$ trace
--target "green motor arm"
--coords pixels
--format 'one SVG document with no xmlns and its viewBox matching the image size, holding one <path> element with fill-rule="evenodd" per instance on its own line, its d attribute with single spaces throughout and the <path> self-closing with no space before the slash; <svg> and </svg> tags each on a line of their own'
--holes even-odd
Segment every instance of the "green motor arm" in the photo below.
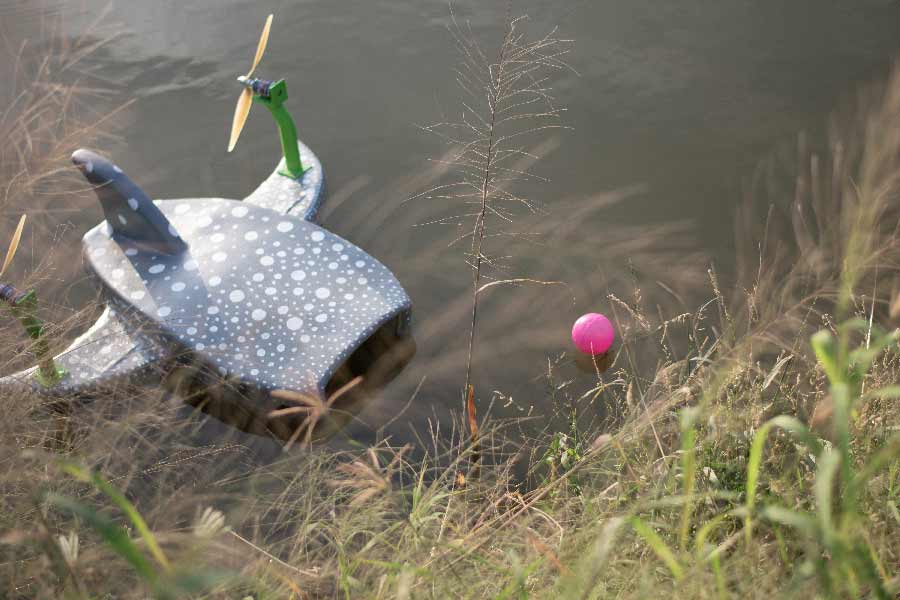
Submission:
<svg viewBox="0 0 900 600">
<path fill-rule="evenodd" d="M 37 308 L 38 304 L 36 292 L 32 290 L 20 294 L 10 285 L 0 284 L 0 297 L 4 302 L 11 313 L 20 323 L 34 343 L 33 347 L 39 363 L 35 378 L 42 386 L 49 387 L 59 382 L 68 373 L 65 369 L 57 366 L 51 354 L 46 340 L 44 336 L 44 323 L 37 315 Z"/>
<path fill-rule="evenodd" d="M 253 100 L 266 106 L 270 111 L 278 126 L 285 163 L 285 169 L 281 170 L 282 175 L 296 179 L 300 178 L 306 170 L 302 164 L 298 148 L 296 126 L 291 116 L 283 104 L 288 98 L 285 80 L 279 80 L 270 86 L 268 97 L 255 95 Z"/>
</svg>

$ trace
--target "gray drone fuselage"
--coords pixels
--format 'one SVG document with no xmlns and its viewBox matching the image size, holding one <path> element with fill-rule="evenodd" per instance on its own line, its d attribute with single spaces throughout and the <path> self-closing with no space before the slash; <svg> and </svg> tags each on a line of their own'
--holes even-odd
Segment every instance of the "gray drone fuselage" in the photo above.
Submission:
<svg viewBox="0 0 900 600">
<path fill-rule="evenodd" d="M 90 230 L 83 238 L 84 262 L 101 287 L 107 306 L 97 323 L 55 359 L 69 374 L 45 393 L 90 395 L 93 391 L 160 372 L 158 364 L 189 359 L 224 378 L 265 395 L 275 389 L 322 396 L 332 375 L 366 340 L 382 327 L 407 328 L 411 305 L 409 296 L 389 270 L 366 252 L 314 223 L 324 186 L 321 164 L 307 147 L 298 143 L 306 172 L 297 181 L 279 174 L 277 170 L 243 201 L 214 198 L 151 201 L 116 165 L 92 151 L 78 150 L 72 160 L 95 187 L 107 220 Z"/>
</svg>

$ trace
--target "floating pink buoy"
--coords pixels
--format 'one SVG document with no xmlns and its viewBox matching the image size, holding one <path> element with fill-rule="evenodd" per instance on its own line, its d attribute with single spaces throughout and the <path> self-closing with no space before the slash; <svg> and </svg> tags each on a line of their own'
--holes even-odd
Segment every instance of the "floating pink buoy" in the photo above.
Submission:
<svg viewBox="0 0 900 600">
<path fill-rule="evenodd" d="M 580 317 L 574 324 L 572 330 L 572 339 L 578 349 L 585 354 L 596 355 L 606 353 L 612 345 L 615 337 L 613 325 L 604 315 L 597 313 L 589 313 Z"/>
</svg>

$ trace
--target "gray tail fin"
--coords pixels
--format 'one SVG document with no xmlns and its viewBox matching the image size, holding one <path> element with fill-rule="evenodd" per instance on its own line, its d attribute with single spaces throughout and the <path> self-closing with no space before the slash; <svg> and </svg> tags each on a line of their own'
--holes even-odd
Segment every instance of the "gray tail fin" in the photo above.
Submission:
<svg viewBox="0 0 900 600">
<path fill-rule="evenodd" d="M 72 160 L 89 182 L 95 186 L 95 191 L 101 204 L 107 221 L 115 234 L 126 237 L 139 245 L 160 253 L 171 255 L 180 253 L 187 249 L 187 245 L 159 209 L 141 189 L 135 184 L 113 163 L 97 153 L 82 148 L 73 153 Z"/>
</svg>

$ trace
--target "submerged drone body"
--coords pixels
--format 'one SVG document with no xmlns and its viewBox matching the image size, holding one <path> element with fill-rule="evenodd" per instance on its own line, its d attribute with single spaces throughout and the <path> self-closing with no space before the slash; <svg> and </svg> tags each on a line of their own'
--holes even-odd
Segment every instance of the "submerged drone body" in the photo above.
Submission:
<svg viewBox="0 0 900 600">
<path fill-rule="evenodd" d="M 354 356 L 372 351 L 370 340 L 380 344 L 406 339 L 411 305 L 408 295 L 386 267 L 359 248 L 314 223 L 324 189 L 323 167 L 303 143 L 287 141 L 295 134 L 292 121 L 280 104 L 286 96 L 283 80 L 273 84 L 242 78 L 242 84 L 275 114 L 286 155 L 268 179 L 242 201 L 217 198 L 151 201 L 114 163 L 91 151 L 77 150 L 71 159 L 95 188 L 107 219 L 83 236 L 84 261 L 100 287 L 107 306 L 97 322 L 62 353 L 38 367 L 2 379 L 3 383 L 26 381 L 46 395 L 91 396 L 102 390 L 156 378 L 164 381 L 187 365 L 207 386 L 217 382 L 251 418 L 242 423 L 244 429 L 273 431 L 266 416 L 277 407 L 270 392 L 286 389 L 304 396 L 324 397 L 358 374 Z M 247 110 L 239 124 L 240 101 L 234 123 L 239 135 Z M 282 95 L 276 101 L 265 95 L 272 88 Z M 260 47 L 264 46 L 268 23 Z"/>
</svg>

